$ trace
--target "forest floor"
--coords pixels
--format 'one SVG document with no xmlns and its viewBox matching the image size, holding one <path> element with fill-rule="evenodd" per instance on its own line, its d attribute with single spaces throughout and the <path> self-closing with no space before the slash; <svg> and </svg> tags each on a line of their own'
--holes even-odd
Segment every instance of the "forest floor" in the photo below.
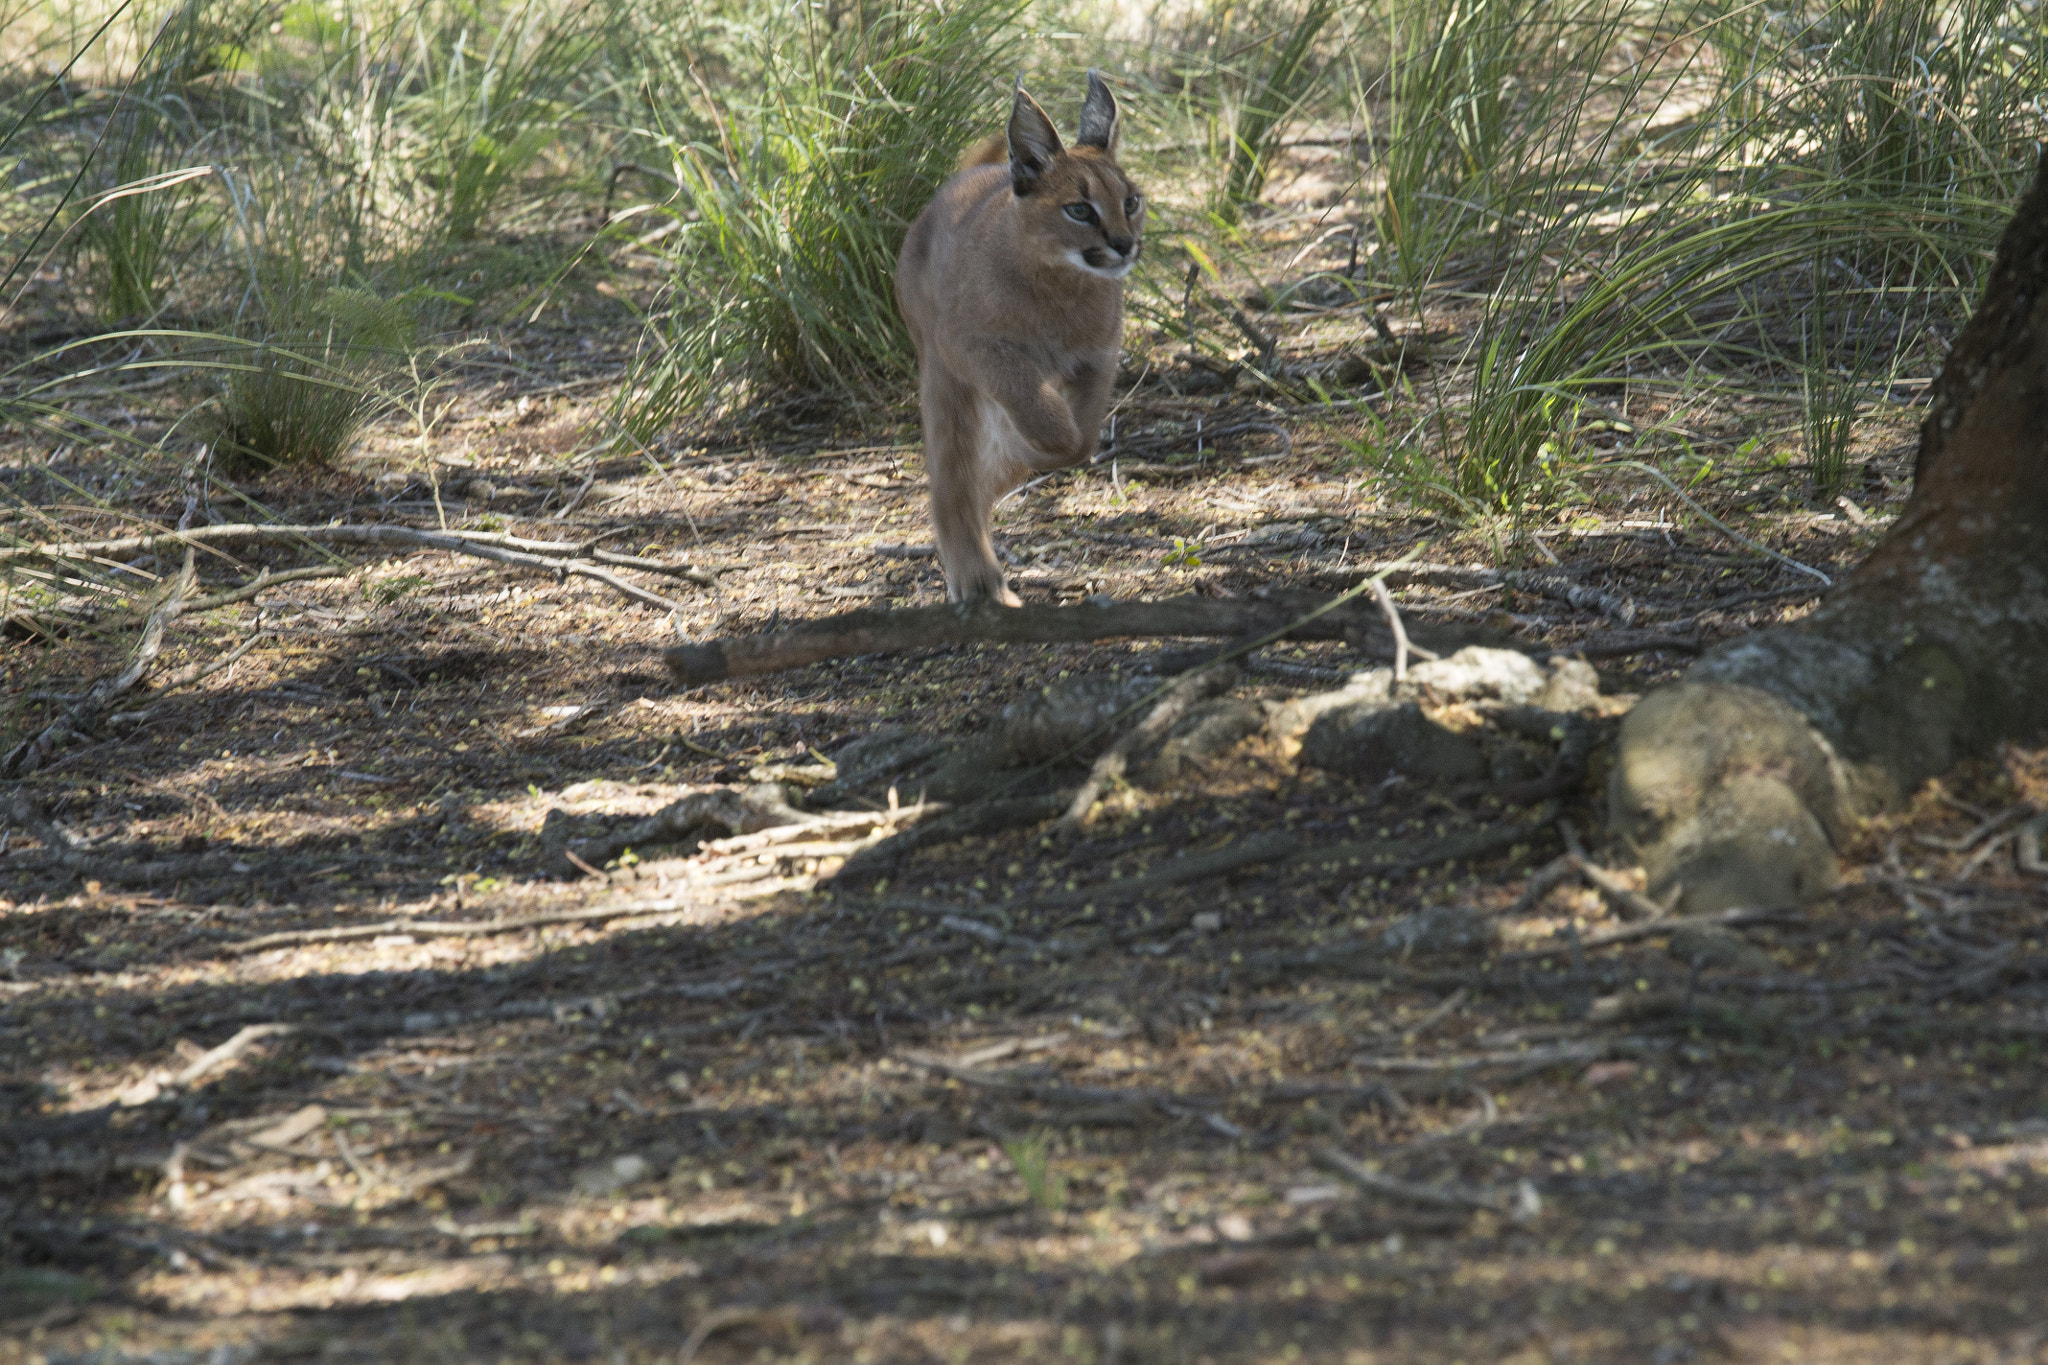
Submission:
<svg viewBox="0 0 2048 1365">
<path fill-rule="evenodd" d="M 343 468 L 271 477 L 220 517 L 510 530 L 712 569 L 717 586 L 627 574 L 681 604 L 674 619 L 604 587 L 445 557 L 394 558 L 177 622 L 155 677 L 248 651 L 187 687 L 138 694 L 143 720 L 60 747 L 18 788 L 80 843 L 63 860 L 16 828 L 0 859 L 0 1362 L 346 1360 L 1346 1362 L 2048 1361 L 2048 1022 L 2039 883 L 2015 863 L 2014 814 L 2048 806 L 2048 756 L 2016 749 L 1961 770 L 1859 836 L 1837 894 L 1707 939 L 1643 930 L 1578 880 L 1530 888 L 1575 825 L 1600 849 L 1600 770 L 1539 812 L 1448 788 L 1310 768 L 1258 737 L 1157 787 L 1116 789 L 1079 838 L 1005 829 L 916 851 L 883 884 L 834 880 L 852 844 L 645 848 L 579 873 L 540 839 L 550 810 L 617 819 L 902 725 L 954 744 L 1062 677 L 1143 668 L 1169 645 L 960 646 L 840 661 L 685 691 L 670 684 L 661 647 L 847 609 L 941 601 L 926 525 L 914 427 L 764 427 L 735 445 L 580 463 L 618 355 L 568 318 L 506 339 L 523 368 L 462 385 L 429 443 L 394 422 Z M 1248 595 L 1273 584 L 1332 588 L 1412 549 L 1441 564 L 1497 563 L 1488 537 L 1378 500 L 1336 418 L 1229 394 L 1139 389 L 1118 418 L 1133 455 L 1050 478 L 1001 510 L 1026 600 Z M 1708 643 L 1809 609 L 1811 581 L 1718 535 L 1646 481 L 1612 479 L 1543 536 L 1567 576 L 1635 603 L 1633 622 L 1505 586 L 1404 588 L 1410 621 L 1461 621 L 1596 660 L 1610 717 Z M 1831 574 L 1854 562 L 1904 502 L 1911 412 L 1874 434 L 1855 505 L 1812 507 L 1768 452 L 1797 409 L 1758 401 L 1715 416 L 1724 446 L 1765 438 L 1698 495 L 1747 533 Z M 16 449 L 12 479 L 90 489 L 126 515 L 176 522 L 182 486 L 85 453 Z M 9 712 L 32 734 L 33 690 L 67 690 L 116 669 L 133 633 L 6 642 Z M 1533 819 L 1529 834 L 1484 856 L 1363 877 L 1313 853 L 1359 834 L 1419 841 Z M 1329 687 L 1366 661 L 1338 642 L 1268 647 L 1248 662 L 1238 696 L 1272 702 Z M 1480 944 L 1389 949 L 1381 931 L 1437 904 L 1499 929 Z M 1229 850 L 1278 831 L 1310 852 L 1190 879 L 1167 876 L 1177 855 Z M 321 562 L 310 549 L 235 552 L 239 569 Z M 156 420 L 124 399 L 103 420 Z"/>
</svg>

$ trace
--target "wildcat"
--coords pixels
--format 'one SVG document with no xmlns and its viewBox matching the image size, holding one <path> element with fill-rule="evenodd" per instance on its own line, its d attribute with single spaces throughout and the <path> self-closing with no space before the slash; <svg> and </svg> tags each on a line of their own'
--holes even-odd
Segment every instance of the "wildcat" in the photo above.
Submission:
<svg viewBox="0 0 2048 1365">
<path fill-rule="evenodd" d="M 1075 145 L 1067 149 L 1043 109 L 1018 85 L 1006 131 L 969 151 L 909 230 L 894 277 L 898 304 L 916 345 L 932 520 L 950 601 L 989 599 L 1019 607 L 996 559 L 989 531 L 994 504 L 1033 475 L 1078 464 L 1096 453 L 1118 363 L 1122 321 L 1122 280 L 1139 258 L 1145 203 L 1115 159 L 1121 120 L 1116 100 L 1097 72 L 1090 72 Z"/>
</svg>

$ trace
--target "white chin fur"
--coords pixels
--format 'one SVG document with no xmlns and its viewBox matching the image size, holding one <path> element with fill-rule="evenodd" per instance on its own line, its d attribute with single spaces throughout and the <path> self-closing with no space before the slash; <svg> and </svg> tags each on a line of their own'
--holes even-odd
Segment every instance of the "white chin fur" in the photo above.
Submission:
<svg viewBox="0 0 2048 1365">
<path fill-rule="evenodd" d="M 1079 250 L 1069 250 L 1064 255 L 1064 261 L 1087 273 L 1110 280 L 1121 280 L 1129 273 L 1135 263 L 1133 258 L 1114 268 L 1102 268 L 1089 264 Z"/>
</svg>

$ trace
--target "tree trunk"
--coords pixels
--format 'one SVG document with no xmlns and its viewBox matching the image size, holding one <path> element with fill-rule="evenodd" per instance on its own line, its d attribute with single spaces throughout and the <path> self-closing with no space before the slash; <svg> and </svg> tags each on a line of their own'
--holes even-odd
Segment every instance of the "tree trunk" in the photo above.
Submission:
<svg viewBox="0 0 2048 1365">
<path fill-rule="evenodd" d="M 1921 432 L 1914 493 L 1904 513 L 1860 566 L 1805 620 L 1727 642 L 1699 660 L 1683 682 L 1647 696 L 1625 722 L 1609 792 L 1612 831 L 1645 864 L 1655 895 L 1682 884 L 1687 910 L 1791 903 L 1824 890 L 1836 880 L 1835 851 L 1860 817 L 1901 801 L 1920 782 L 2008 737 L 2032 735 L 2048 725 L 2048 507 L 2048 160 L 2044 160 L 2001 241 L 1983 300 L 1943 364 Z"/>
</svg>

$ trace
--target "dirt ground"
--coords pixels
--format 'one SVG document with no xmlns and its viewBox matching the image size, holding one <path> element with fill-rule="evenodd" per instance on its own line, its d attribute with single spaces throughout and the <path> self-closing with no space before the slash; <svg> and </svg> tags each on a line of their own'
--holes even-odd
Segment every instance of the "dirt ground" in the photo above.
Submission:
<svg viewBox="0 0 2048 1365">
<path fill-rule="evenodd" d="M 622 818 L 772 764 L 803 767 L 886 724 L 960 743 L 1012 701 L 1091 670 L 1141 670 L 1173 642 L 946 649 L 839 661 L 683 692 L 667 680 L 660 647 L 858 607 L 938 602 L 914 430 L 782 423 L 736 443 L 579 464 L 616 360 L 565 323 L 518 339 L 546 371 L 470 382 L 429 443 L 393 422 L 347 467 L 248 484 L 248 499 L 290 523 L 390 522 L 581 539 L 717 573 L 716 585 L 628 574 L 682 606 L 675 618 L 605 588 L 444 556 L 391 557 L 352 577 L 294 583 L 176 625 L 156 677 L 173 677 L 262 634 L 230 668 L 132 702 L 145 719 L 68 744 L 19 787 L 82 845 L 69 865 L 16 828 L 0 863 L 0 1362 L 613 1361 L 2048 1362 L 2048 975 L 2039 880 L 2015 862 L 2015 816 L 2048 801 L 2048 755 L 2015 749 L 1959 772 L 1862 836 L 1837 895 L 1715 936 L 1643 930 L 1582 882 L 1529 887 L 1575 826 L 1600 850 L 1600 768 L 1540 810 L 1459 789 L 1311 769 L 1257 738 L 1156 788 L 1117 789 L 1078 839 L 1031 825 L 933 845 L 852 886 L 842 861 L 909 816 L 873 809 L 818 842 L 649 847 L 580 874 L 541 839 L 549 811 Z M 1380 502 L 1345 442 L 1356 429 L 1237 391 L 1195 397 L 1148 384 L 1118 414 L 1122 456 L 1030 487 L 999 519 L 1028 601 L 1349 586 L 1361 565 L 1415 550 L 1441 564 L 1499 563 L 1493 540 Z M 1721 537 L 1646 482 L 1599 484 L 1542 538 L 1573 580 L 1633 600 L 1631 622 L 1531 591 L 1418 584 L 1398 594 L 1409 620 L 1467 622 L 1594 659 L 1611 716 L 1710 642 L 1809 607 L 1811 583 Z M 1910 412 L 1874 440 L 1854 511 L 1803 504 L 1798 470 L 1736 464 L 1699 494 L 1748 533 L 1830 573 L 1854 561 L 1904 500 Z M 117 666 L 128 635 L 7 640 L 4 685 L 20 714 Z M 1260 650 L 1236 695 L 1274 702 L 1332 686 L 1365 661 L 1336 642 Z M 1414 845 L 1525 821 L 1530 833 L 1479 857 L 1369 870 L 1313 851 L 1360 839 Z M 1459 906 L 1500 933 L 1479 945 L 1389 947 L 1381 932 L 1428 906 Z M 1173 862 L 1280 833 L 1312 852 L 1175 881 Z M 48 476 L 107 491 L 113 464 L 18 449 L 17 490 Z M 119 491 L 129 512 L 175 522 L 183 494 L 172 473 Z M 213 561 L 207 588 L 320 556 L 272 548 Z M 1784 427 L 1788 412 L 1759 403 L 1720 414 L 1726 444 Z"/>
</svg>

